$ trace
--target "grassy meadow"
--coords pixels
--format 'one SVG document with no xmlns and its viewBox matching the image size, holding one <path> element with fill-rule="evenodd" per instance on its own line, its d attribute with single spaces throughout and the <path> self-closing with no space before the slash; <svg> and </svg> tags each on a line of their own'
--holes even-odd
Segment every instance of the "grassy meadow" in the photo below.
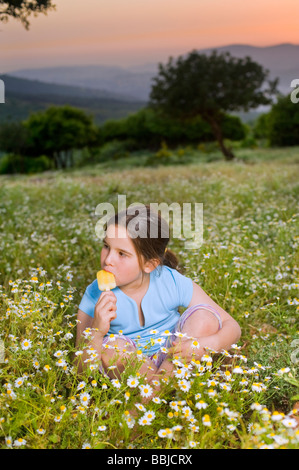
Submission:
<svg viewBox="0 0 299 470">
<path fill-rule="evenodd" d="M 1 257 L 0 262 L 0 377 L 0 448 L 61 449 L 93 448 L 106 449 L 187 449 L 191 448 L 222 449 L 299 448 L 298 407 L 299 398 L 298 251 L 298 176 L 299 148 L 287 149 L 238 149 L 236 161 L 228 163 L 217 152 L 207 155 L 199 151 L 190 156 L 182 150 L 179 156 L 186 155 L 186 163 L 151 167 L 142 167 L 147 155 L 129 156 L 121 160 L 71 170 L 29 175 L 0 176 Z M 158 397 L 136 372 L 139 358 L 133 355 L 121 380 L 110 380 L 100 374 L 97 367 L 91 365 L 84 374 L 78 376 L 73 361 L 77 309 L 86 286 L 93 281 L 100 266 L 101 243 L 95 233 L 96 222 L 95 207 L 102 202 L 111 202 L 117 210 L 118 194 L 126 195 L 127 203 L 203 203 L 204 219 L 204 242 L 199 250 L 185 250 L 185 238 L 173 239 L 169 245 L 178 255 L 185 274 L 200 284 L 203 289 L 238 321 L 242 329 L 242 339 L 229 351 L 208 351 L 200 362 L 194 359 L 188 369 L 178 359 L 174 376 L 161 378 L 162 392 Z"/>
</svg>

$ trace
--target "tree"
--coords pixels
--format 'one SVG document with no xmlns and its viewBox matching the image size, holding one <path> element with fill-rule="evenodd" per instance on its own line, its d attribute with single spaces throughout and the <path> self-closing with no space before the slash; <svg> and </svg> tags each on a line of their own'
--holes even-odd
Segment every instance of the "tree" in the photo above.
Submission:
<svg viewBox="0 0 299 470">
<path fill-rule="evenodd" d="M 267 89 L 264 83 L 270 73 L 249 57 L 241 59 L 234 58 L 228 53 L 218 53 L 214 51 L 209 55 L 200 54 L 196 51 L 192 51 L 186 56 L 181 56 L 174 60 L 171 56 L 166 65 L 160 64 L 158 74 L 154 79 L 150 97 L 150 106 L 169 116 L 177 117 L 183 120 L 199 115 L 208 122 L 219 145 L 226 159 L 230 160 L 234 158 L 232 151 L 225 146 L 220 122 L 223 117 L 223 113 L 242 110 L 247 111 L 252 108 L 271 103 L 271 95 L 277 92 L 278 79 L 267 81 Z"/>
<path fill-rule="evenodd" d="M 25 155 L 27 148 L 28 133 L 24 125 L 20 122 L 5 122 L 0 127 L 0 150 L 6 152 L 11 153 L 17 155 Z"/>
<path fill-rule="evenodd" d="M 28 30 L 30 25 L 28 18 L 32 13 L 35 16 L 40 13 L 46 14 L 50 10 L 54 10 L 56 5 L 53 5 L 52 0 L 0 0 L 0 21 L 7 22 L 11 17 L 20 20 L 24 27 Z"/>
<path fill-rule="evenodd" d="M 269 140 L 269 144 L 272 146 L 279 146 L 281 147 L 299 145 L 299 104 L 292 102 L 290 94 L 289 96 L 281 96 L 278 100 L 276 104 L 274 104 L 268 115 L 268 119 L 267 136 Z"/>
<path fill-rule="evenodd" d="M 254 138 L 261 139 L 267 139 L 269 138 L 270 120 L 270 112 L 266 113 L 264 113 L 258 116 L 254 123 L 253 128 L 253 132 Z"/>
<path fill-rule="evenodd" d="M 32 114 L 24 124 L 29 135 L 27 151 L 29 156 L 45 155 L 54 160 L 56 168 L 66 168 L 73 165 L 73 150 L 87 147 L 95 142 L 96 136 L 96 129 L 91 118 L 82 111 L 70 106 L 57 107 L 53 106 L 48 108 L 45 112 L 39 112 Z"/>
</svg>

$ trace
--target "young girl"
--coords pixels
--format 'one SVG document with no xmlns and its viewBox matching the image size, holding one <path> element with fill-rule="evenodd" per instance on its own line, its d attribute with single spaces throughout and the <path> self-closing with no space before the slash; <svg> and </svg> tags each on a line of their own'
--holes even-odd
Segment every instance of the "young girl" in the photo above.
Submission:
<svg viewBox="0 0 299 470">
<path fill-rule="evenodd" d="M 97 361 L 100 359 L 104 371 L 110 373 L 108 368 L 114 358 L 119 374 L 123 371 L 129 354 L 136 349 L 136 342 L 144 354 L 144 362 L 140 369 L 140 373 L 146 373 L 149 380 L 163 372 L 170 373 L 173 367 L 171 359 L 174 355 L 182 357 L 189 362 L 195 353 L 196 359 L 200 359 L 207 347 L 217 351 L 228 348 L 239 339 L 241 332 L 238 323 L 206 294 L 201 287 L 177 270 L 178 261 L 174 253 L 167 249 L 169 238 L 169 227 L 165 220 L 147 206 L 134 206 L 135 212 L 132 216 L 132 209 L 121 212 L 109 220 L 106 229 L 106 235 L 101 253 L 101 268 L 114 274 L 117 287 L 107 292 L 100 292 L 96 280 L 88 286 L 79 306 L 76 345 L 79 346 L 84 330 L 91 327 L 92 335 L 89 339 L 89 352 L 94 351 Z M 85 347 L 78 366 L 80 371 L 84 368 L 90 358 Z M 162 351 L 160 341 L 164 334 L 167 339 Z M 187 308 L 181 316 L 178 310 L 179 306 Z M 112 344 L 110 335 L 116 335 L 117 339 Z M 118 348 L 109 348 L 109 344 Z"/>
</svg>

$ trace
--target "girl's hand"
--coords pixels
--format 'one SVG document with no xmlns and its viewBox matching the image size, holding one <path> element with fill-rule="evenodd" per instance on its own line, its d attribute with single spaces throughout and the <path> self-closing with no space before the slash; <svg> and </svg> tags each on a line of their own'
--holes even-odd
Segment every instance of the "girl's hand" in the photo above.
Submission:
<svg viewBox="0 0 299 470">
<path fill-rule="evenodd" d="M 94 315 L 94 319 L 92 324 L 92 328 L 97 328 L 100 333 L 104 336 L 108 333 L 110 326 L 111 321 L 117 317 L 116 310 L 116 298 L 115 294 L 111 291 L 102 292 L 95 306 Z"/>
</svg>

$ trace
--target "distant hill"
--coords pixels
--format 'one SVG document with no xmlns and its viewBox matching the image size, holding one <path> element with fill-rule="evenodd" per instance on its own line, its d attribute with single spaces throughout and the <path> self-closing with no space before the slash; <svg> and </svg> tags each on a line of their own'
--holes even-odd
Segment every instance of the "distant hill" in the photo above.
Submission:
<svg viewBox="0 0 299 470">
<path fill-rule="evenodd" d="M 97 90 L 80 87 L 44 83 L 37 80 L 31 80 L 14 77 L 7 75 L 2 75 L 0 78 L 4 81 L 5 87 L 5 104 L 1 104 L 0 109 L 0 122 L 11 120 L 23 120 L 27 118 L 30 113 L 46 109 L 49 105 L 70 105 L 82 109 L 93 116 L 96 123 L 101 124 L 109 119 L 119 119 L 137 111 L 146 105 L 146 102 L 134 99 L 104 90 Z"/>
<path fill-rule="evenodd" d="M 128 96 L 135 99 L 147 101 L 149 96 L 153 77 L 157 74 L 157 63 L 151 63 L 143 65 L 135 66 L 124 68 L 124 67 L 96 65 L 84 66 L 53 67 L 38 69 L 29 69 L 10 72 L 11 76 L 40 80 L 44 82 L 78 86 L 96 89 L 104 89 L 110 92 Z M 242 57 L 249 56 L 255 61 L 262 65 L 270 71 L 271 78 L 280 77 L 279 89 L 284 94 L 291 93 L 290 84 L 293 78 L 299 78 L 299 45 L 287 44 L 282 44 L 266 47 L 258 47 L 247 45 L 233 45 L 235 44 L 214 48 L 200 49 L 199 52 L 208 53 L 214 49 L 221 51 L 227 51 L 236 57 Z"/>
<path fill-rule="evenodd" d="M 279 83 L 278 87 L 282 94 L 289 94 L 292 90 L 289 85 L 294 78 L 299 78 L 299 45 L 290 44 L 286 43 L 267 47 L 258 47 L 247 45 L 230 45 L 216 48 L 219 51 L 226 51 L 230 52 L 232 56 L 240 58 L 248 56 L 253 60 L 261 64 L 265 68 L 269 70 L 271 78 L 279 77 Z M 205 49 L 201 51 L 208 53 L 214 49 Z"/>
<path fill-rule="evenodd" d="M 8 75 L 33 80 L 39 80 L 43 82 L 57 84 L 70 85 L 94 89 L 106 90 L 115 94 L 121 95 L 131 100 L 148 100 L 149 93 L 151 86 L 151 79 L 156 72 L 157 66 L 150 63 L 147 67 L 136 67 L 131 70 L 120 67 L 114 67 L 99 65 L 54 67 L 38 69 L 27 69 L 11 72 Z"/>
</svg>

